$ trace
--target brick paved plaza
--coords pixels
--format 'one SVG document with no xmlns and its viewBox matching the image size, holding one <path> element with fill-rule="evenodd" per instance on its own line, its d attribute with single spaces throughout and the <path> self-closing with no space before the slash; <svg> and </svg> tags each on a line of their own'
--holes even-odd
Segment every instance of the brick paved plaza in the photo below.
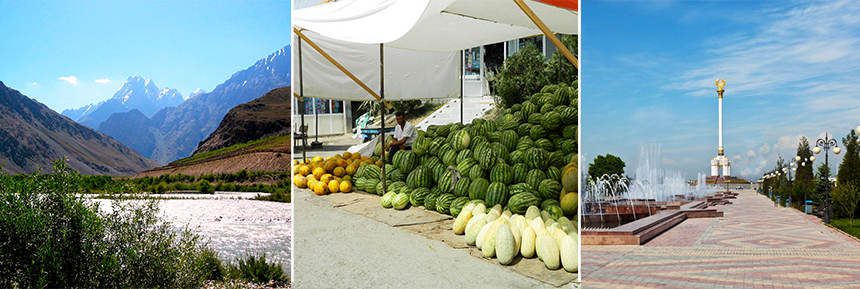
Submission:
<svg viewBox="0 0 860 289">
<path fill-rule="evenodd" d="M 641 246 L 582 246 L 582 288 L 843 288 L 860 288 L 860 242 L 825 226 L 818 219 L 788 208 L 775 207 L 769 199 L 752 191 L 742 191 L 733 204 L 722 206 L 725 217 L 717 218 L 688 219 Z"/>
</svg>

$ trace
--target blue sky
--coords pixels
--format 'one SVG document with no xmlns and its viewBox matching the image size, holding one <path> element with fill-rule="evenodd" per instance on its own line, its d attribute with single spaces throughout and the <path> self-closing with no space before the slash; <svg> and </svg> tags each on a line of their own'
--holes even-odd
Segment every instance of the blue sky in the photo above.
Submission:
<svg viewBox="0 0 860 289">
<path fill-rule="evenodd" d="M 662 167 L 683 172 L 688 179 L 695 179 L 698 173 L 710 173 L 709 160 L 717 154 L 718 140 L 716 78 L 726 79 L 723 103 L 724 144 L 726 155 L 732 160 L 732 174 L 753 180 L 775 167 L 778 154 L 786 158 L 794 158 L 800 135 L 809 138 L 811 145 L 828 130 L 839 141 L 860 123 L 860 16 L 860 5 L 846 1 L 807 2 L 767 1 L 744 2 L 740 1 L 582 1 L 581 57 L 582 61 L 581 100 L 582 151 L 586 157 L 582 162 L 590 164 L 597 155 L 612 154 L 621 157 L 627 164 L 626 174 L 634 176 L 640 146 L 658 144 L 662 146 Z M 830 167 L 835 173 L 842 157 L 830 153 Z M 816 165 L 824 162 L 823 152 L 817 156 Z"/>
<path fill-rule="evenodd" d="M 57 111 L 78 107 L 110 98 L 123 84 L 129 76 L 136 75 L 153 80 L 159 88 L 177 88 L 184 97 L 199 88 L 209 91 L 235 73 L 289 44 L 290 40 L 290 1 L 7 1 L 0 2 L 0 81 Z"/>
</svg>

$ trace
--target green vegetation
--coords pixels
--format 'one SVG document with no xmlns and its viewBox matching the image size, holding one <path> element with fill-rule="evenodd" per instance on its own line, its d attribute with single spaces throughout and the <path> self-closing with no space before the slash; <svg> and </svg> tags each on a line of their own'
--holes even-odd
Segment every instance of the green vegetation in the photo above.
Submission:
<svg viewBox="0 0 860 289">
<path fill-rule="evenodd" d="M 624 172 L 625 162 L 620 158 L 610 154 L 608 154 L 605 156 L 600 155 L 595 158 L 593 163 L 589 165 L 588 172 L 592 179 L 596 179 L 601 177 L 604 175 L 611 175 L 615 174 L 621 176 L 622 176 Z"/>
<path fill-rule="evenodd" d="M 289 136 L 273 136 L 267 138 L 251 141 L 244 143 L 238 144 L 228 147 L 205 153 L 199 154 L 183 159 L 178 160 L 170 164 L 175 165 L 189 163 L 210 158 L 210 157 L 228 153 L 235 151 L 254 145 L 265 143 L 270 141 L 274 141 L 278 138 L 289 138 Z"/>
<path fill-rule="evenodd" d="M 158 207 L 155 201 L 127 202 L 120 200 L 112 202 L 112 213 L 100 212 L 97 205 L 84 199 L 80 194 L 98 188 L 108 194 L 119 194 L 119 189 L 129 185 L 127 181 L 114 181 L 106 177 L 82 177 L 61 160 L 53 166 L 54 174 L 9 175 L 0 170 L 0 269 L 0 288 L 142 288 L 146 287 L 175 288 L 201 287 L 206 280 L 243 279 L 255 282 L 268 282 L 264 278 L 288 281 L 279 264 L 268 264 L 263 257 L 250 257 L 246 260 L 238 260 L 240 265 L 224 264 L 200 236 L 188 228 L 178 230 L 169 223 L 158 218 Z"/>
<path fill-rule="evenodd" d="M 492 81 L 495 89 L 496 101 L 504 107 L 510 107 L 514 104 L 519 103 L 523 103 L 526 97 L 538 92 L 549 82 L 544 75 L 546 64 L 546 59 L 540 52 L 535 45 L 528 43 L 521 48 L 515 54 L 505 60 L 503 68 L 499 70 L 495 77 Z"/>
<path fill-rule="evenodd" d="M 852 225 L 850 220 L 845 218 L 841 219 L 831 219 L 831 225 L 834 227 L 855 237 L 860 238 L 860 224 L 856 225 Z"/>
<path fill-rule="evenodd" d="M 853 225 L 854 213 L 860 202 L 860 189 L 852 182 L 847 183 L 836 186 L 831 193 L 834 212 L 834 218 L 849 218 L 851 227 Z"/>
<path fill-rule="evenodd" d="M 199 192 L 205 194 L 211 194 L 217 191 L 248 192 L 259 192 L 271 194 L 266 196 L 259 196 L 255 199 L 282 202 L 290 202 L 290 172 L 271 172 L 257 171 L 249 172 L 243 170 L 236 173 L 212 174 L 207 174 L 196 176 L 181 174 L 167 174 L 156 177 L 147 177 L 132 179 L 116 179 L 110 176 L 80 176 L 78 182 L 82 188 L 82 192 L 107 195 L 107 192 L 122 192 L 126 193 L 149 192 L 155 194 L 160 194 L 168 192 Z M 22 178 L 23 175 L 9 176 L 15 178 Z M 114 195 L 107 198 L 119 198 Z M 262 184 L 266 182 L 271 184 Z"/>
</svg>

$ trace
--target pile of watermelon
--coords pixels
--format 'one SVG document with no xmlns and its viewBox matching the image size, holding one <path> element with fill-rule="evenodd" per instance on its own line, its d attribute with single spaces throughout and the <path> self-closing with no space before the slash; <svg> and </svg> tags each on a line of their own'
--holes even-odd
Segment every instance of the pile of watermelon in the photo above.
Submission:
<svg viewBox="0 0 860 289">
<path fill-rule="evenodd" d="M 555 220 L 565 216 L 573 219 L 577 208 L 578 166 L 577 162 L 578 106 L 578 90 L 575 82 L 571 85 L 548 85 L 522 103 L 508 108 L 494 121 L 475 119 L 469 124 L 431 125 L 414 140 L 412 151 L 399 151 L 392 156 L 392 165 L 385 165 L 384 177 L 380 166 L 360 166 L 354 176 L 356 189 L 387 196 L 390 192 L 395 203 L 391 207 L 400 208 L 406 195 L 410 206 L 419 206 L 456 217 L 468 203 L 483 203 L 488 209 L 500 204 L 503 210 L 523 215 L 531 205 L 549 212 Z M 383 204 L 386 208 L 390 205 L 384 198 Z M 387 186 L 383 190 L 383 177 Z"/>
</svg>

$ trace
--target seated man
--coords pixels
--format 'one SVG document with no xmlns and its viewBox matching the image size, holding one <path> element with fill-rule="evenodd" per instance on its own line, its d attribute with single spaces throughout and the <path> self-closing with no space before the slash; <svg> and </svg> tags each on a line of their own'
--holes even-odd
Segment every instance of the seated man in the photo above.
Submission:
<svg viewBox="0 0 860 289">
<path fill-rule="evenodd" d="M 399 150 L 410 150 L 413 142 L 417 136 L 417 131 L 411 123 L 405 121 L 405 117 L 403 112 L 399 111 L 395 113 L 397 124 L 394 131 L 394 141 L 389 144 L 385 147 L 385 151 L 389 152 L 386 156 L 386 162 L 390 163 L 395 153 Z"/>
</svg>

